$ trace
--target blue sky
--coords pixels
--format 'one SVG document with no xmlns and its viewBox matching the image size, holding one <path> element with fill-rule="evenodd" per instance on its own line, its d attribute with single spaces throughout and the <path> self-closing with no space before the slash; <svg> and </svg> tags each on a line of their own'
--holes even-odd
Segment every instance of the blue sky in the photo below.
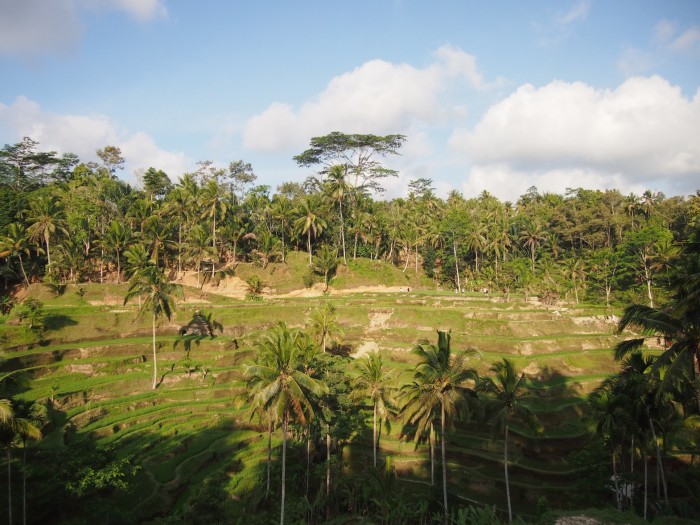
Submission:
<svg viewBox="0 0 700 525">
<path fill-rule="evenodd" d="M 75 153 L 85 160 L 95 160 L 94 150 L 112 144 L 120 147 L 128 163 L 122 177 L 131 182 L 137 169 L 163 168 L 174 180 L 206 159 L 222 166 L 240 158 L 252 164 L 260 183 L 275 187 L 283 181 L 302 181 L 310 172 L 296 165 L 291 158 L 308 147 L 311 138 L 335 131 L 379 134 L 402 133 L 408 137 L 401 156 L 387 160 L 401 175 L 387 183 L 387 197 L 403 195 L 411 178 L 430 177 L 441 196 L 455 188 L 471 198 L 484 190 L 513 201 L 530 187 L 562 193 L 569 187 L 616 188 L 624 192 L 662 191 L 668 195 L 689 195 L 700 187 L 700 2 L 693 0 L 434 1 L 336 1 L 38 0 L 0 0 L 0 144 L 19 142 L 24 135 L 39 141 L 41 149 Z"/>
</svg>

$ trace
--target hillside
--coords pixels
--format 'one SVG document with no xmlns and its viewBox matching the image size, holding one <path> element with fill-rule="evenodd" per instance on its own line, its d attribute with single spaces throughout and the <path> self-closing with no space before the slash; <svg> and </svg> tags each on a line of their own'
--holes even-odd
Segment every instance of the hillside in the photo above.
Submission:
<svg viewBox="0 0 700 525">
<path fill-rule="evenodd" d="M 272 264 L 264 271 L 247 265 L 237 265 L 234 276 L 197 290 L 193 274 L 185 276 L 184 298 L 171 321 L 158 327 L 158 356 L 160 383 L 156 391 L 151 389 L 150 323 L 137 317 L 138 303 L 122 304 L 127 284 L 67 285 L 59 296 L 43 285 L 31 285 L 27 295 L 45 302 L 47 330 L 43 344 L 31 343 L 32 334 L 11 317 L 0 318 L 0 340 L 6 350 L 3 371 L 26 371 L 27 383 L 18 398 L 47 404 L 49 420 L 42 440 L 33 446 L 37 460 L 42 454 L 80 444 L 88 435 L 101 447 L 112 447 L 117 458 L 127 458 L 140 467 L 128 490 L 117 492 L 117 508 L 128 509 L 142 523 L 183 510 L 205 480 L 220 473 L 236 501 L 246 502 L 257 489 L 266 457 L 266 432 L 249 411 L 242 395 L 245 390 L 243 367 L 252 360 L 251 342 L 264 330 L 284 320 L 291 327 L 307 327 L 311 312 L 330 301 L 336 308 L 344 333 L 339 351 L 355 357 L 376 349 L 405 379 L 416 360 L 409 350 L 423 340 L 434 342 L 436 329 L 451 330 L 453 349 L 471 351 L 470 364 L 484 374 L 495 360 L 508 356 L 533 382 L 538 396 L 530 403 L 546 429 L 540 436 L 516 426 L 510 484 L 516 512 L 529 514 L 542 497 L 554 508 L 567 507 L 581 473 L 567 458 L 587 441 L 585 394 L 618 368 L 611 350 L 618 340 L 609 310 L 593 305 L 544 306 L 533 300 L 440 291 L 427 279 L 373 261 L 354 262 L 337 273 L 328 294 L 298 286 L 305 265 L 292 257 L 289 265 Z M 503 506 L 502 441 L 483 425 L 461 425 L 448 438 L 449 485 L 457 498 Z M 402 437 L 399 423 L 381 436 L 381 455 L 390 459 L 407 491 L 428 491 L 429 467 L 426 448 Z M 359 470 L 371 454 L 371 417 L 354 441 L 339 452 L 344 469 Z M 199 309 L 209 312 L 223 325 L 223 334 L 186 341 L 177 335 Z M 243 279 L 255 272 L 268 284 L 262 300 L 246 300 Z M 35 522 L 52 523 L 46 503 L 52 495 L 38 491 Z"/>
</svg>

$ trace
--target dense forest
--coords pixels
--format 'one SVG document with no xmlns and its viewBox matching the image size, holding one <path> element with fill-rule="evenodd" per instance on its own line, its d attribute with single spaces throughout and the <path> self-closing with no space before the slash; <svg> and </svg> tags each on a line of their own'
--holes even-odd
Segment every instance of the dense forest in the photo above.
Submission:
<svg viewBox="0 0 700 525">
<path fill-rule="evenodd" d="M 459 290 L 516 290 L 549 298 L 584 299 L 621 304 L 632 302 L 659 304 L 678 257 L 680 244 L 688 239 L 700 213 L 699 195 L 672 197 L 646 190 L 643 195 L 624 195 L 615 190 L 569 189 L 565 195 L 538 192 L 534 186 L 516 202 L 503 202 L 486 192 L 469 198 L 454 190 L 444 200 L 436 196 L 430 179 L 411 180 L 408 197 L 382 201 L 382 180 L 398 174 L 382 166 L 381 158 L 398 153 L 405 138 L 399 135 L 383 137 L 335 133 L 312 139 L 311 148 L 294 158 L 302 168 L 316 170 L 301 183 L 284 182 L 273 193 L 269 186 L 257 185 L 253 167 L 243 161 L 232 162 L 223 170 L 204 160 L 195 172 L 174 176 L 152 168 L 138 174 L 138 189 L 117 178 L 124 162 L 119 149 L 110 145 L 96 152 L 102 163 L 82 163 L 75 155 L 39 151 L 37 143 L 28 138 L 0 151 L 0 223 L 2 266 L 5 291 L 13 284 L 44 280 L 60 282 L 118 282 L 131 275 L 141 256 L 152 259 L 175 276 L 187 269 L 217 271 L 241 261 L 258 261 L 263 267 L 273 260 L 284 261 L 289 250 L 307 250 L 310 263 L 314 254 L 336 255 L 343 262 L 360 257 L 386 260 L 408 272 L 425 271 L 439 286 Z"/>
<path fill-rule="evenodd" d="M 516 300 L 548 306 L 599 304 L 606 320 L 614 320 L 619 341 L 605 351 L 621 363 L 574 407 L 594 438 L 566 460 L 562 475 L 576 478 L 577 503 L 634 511 L 641 517 L 659 520 L 698 515 L 697 420 L 700 410 L 700 336 L 699 267 L 700 195 L 669 197 L 649 190 L 640 195 L 576 188 L 561 195 L 530 189 L 515 202 L 503 202 L 491 194 L 437 196 L 429 178 L 411 180 L 406 198 L 382 199 L 384 182 L 398 174 L 384 165 L 388 157 L 399 154 L 406 137 L 334 134 L 311 138 L 310 148 L 293 158 L 306 176 L 303 183 L 285 182 L 274 188 L 258 184 L 253 167 L 241 159 L 221 168 L 206 160 L 191 174 L 167 174 L 153 167 L 136 174 L 136 188 L 118 177 L 125 163 L 117 146 L 96 151 L 100 163 L 83 163 L 75 155 L 45 152 L 30 138 L 0 150 L 0 261 L 3 281 L 3 319 L 13 318 L 37 338 L 22 345 L 2 338 L 8 362 L 20 354 L 29 379 L 12 382 L 19 365 L 4 368 L 0 380 L 0 443 L 7 452 L 9 521 L 27 515 L 25 477 L 21 502 L 12 490 L 12 472 L 25 476 L 28 444 L 64 424 L 61 446 L 47 445 L 33 456 L 44 484 L 32 497 L 41 523 L 86 523 L 87 514 L 105 511 L 105 523 L 341 523 L 495 523 L 525 519 L 512 509 L 530 506 L 526 519 L 546 519 L 550 503 L 544 496 L 534 503 L 523 488 L 530 474 L 518 473 L 517 501 L 513 506 L 509 470 L 514 449 L 532 449 L 532 455 L 561 454 L 536 436 L 564 439 L 544 421 L 552 395 L 503 354 L 476 367 L 469 351 L 455 349 L 449 328 L 413 342 L 409 358 L 373 352 L 352 361 L 339 343 L 357 304 L 342 303 L 344 320 L 332 302 L 315 303 L 304 330 L 278 319 L 253 337 L 228 338 L 243 357 L 217 369 L 191 364 L 191 345 L 214 340 L 226 325 L 217 319 L 228 305 L 208 313 L 198 309 L 172 340 L 186 349 L 186 378 L 201 377 L 197 397 L 207 384 L 213 401 L 223 396 L 245 414 L 241 440 L 228 453 L 260 440 L 267 452 L 257 464 L 253 488 L 232 498 L 229 479 L 246 468 L 233 465 L 201 481 L 178 511 L 146 509 L 130 515 L 124 494 L 156 479 L 160 473 L 139 476 L 139 456 L 158 444 L 142 445 L 128 456 L 97 445 L 58 414 L 89 412 L 94 387 L 65 390 L 32 368 L 35 350 L 50 344 L 44 304 L 21 293 L 39 283 L 59 295 L 64 287 L 91 284 L 118 285 L 125 306 L 139 307 L 145 331 L 153 356 L 110 363 L 110 374 L 145 373 L 139 397 L 161 390 L 159 322 L 175 315 L 185 272 L 196 272 L 197 288 L 217 285 L 246 264 L 264 269 L 302 255 L 307 266 L 298 287 L 320 286 L 327 291 L 338 268 L 359 260 L 380 261 L 400 272 L 424 276 L 430 288 L 451 297 L 497 297 L 501 306 Z M 498 437 L 498 449 L 484 448 L 499 459 L 498 484 L 504 491 L 498 511 L 457 487 L 454 449 L 484 427 Z M 392 458 L 380 441 L 392 438 L 386 424 L 402 425 L 402 438 L 423 446 L 427 456 L 425 497 L 405 493 L 392 474 Z M 363 434 L 370 444 L 363 471 L 340 465 L 340 443 L 361 447 Z M 254 276 L 247 280 L 250 304 L 258 302 L 263 282 Z M 122 428 L 104 409 L 111 440 Z M 131 310 L 101 312 L 118 324 Z M 12 449 L 23 449 L 22 465 L 13 469 Z M 573 396 L 557 400 L 559 411 L 574 405 Z M 639 479 L 643 469 L 643 483 L 633 496 L 629 479 Z M 51 517 L 46 509 L 57 504 L 60 497 L 64 508 Z M 128 411 L 154 410 L 153 406 L 131 405 Z M 94 315 L 82 302 L 81 316 Z M 224 425 L 211 432 L 233 433 Z M 454 320 L 467 317 L 456 307 Z M 92 291 L 77 287 L 78 298 Z M 215 449 L 211 462 L 223 462 Z M 106 407 L 118 401 L 99 399 Z"/>
</svg>

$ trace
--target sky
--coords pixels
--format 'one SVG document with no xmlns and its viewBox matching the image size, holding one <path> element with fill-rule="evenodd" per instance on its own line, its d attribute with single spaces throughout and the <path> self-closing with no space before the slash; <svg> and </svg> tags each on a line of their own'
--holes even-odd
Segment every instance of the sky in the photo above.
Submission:
<svg viewBox="0 0 700 525">
<path fill-rule="evenodd" d="M 311 138 L 334 132 L 406 135 L 401 154 L 383 160 L 400 175 L 385 182 L 386 198 L 405 196 L 410 180 L 429 177 L 440 197 L 455 189 L 470 199 L 484 191 L 513 202 L 530 188 L 563 194 L 569 188 L 618 189 L 625 194 L 659 190 L 669 196 L 694 194 L 700 187 L 700 0 L 504 0 L 497 2 L 470 0 L 356 0 L 352 2 L 295 0 L 0 0 L 0 144 L 15 144 L 27 136 L 39 141 L 39 150 L 76 153 L 83 161 L 98 160 L 94 151 L 107 145 L 119 146 L 127 163 L 120 177 L 133 184 L 136 172 L 151 167 L 164 170 L 174 182 L 207 159 L 221 168 L 238 159 L 251 163 L 259 181 L 274 190 L 281 182 L 302 182 L 314 170 L 297 166 L 292 157 L 309 148 Z"/>
</svg>

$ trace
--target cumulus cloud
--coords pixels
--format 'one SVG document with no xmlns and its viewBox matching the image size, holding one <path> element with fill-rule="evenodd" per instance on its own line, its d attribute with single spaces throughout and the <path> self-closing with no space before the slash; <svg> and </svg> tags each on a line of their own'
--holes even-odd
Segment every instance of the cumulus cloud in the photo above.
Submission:
<svg viewBox="0 0 700 525">
<path fill-rule="evenodd" d="M 696 131 L 700 128 L 700 91 L 691 99 L 685 98 L 680 89 L 658 76 L 629 78 L 615 90 L 599 90 L 581 82 L 569 83 L 556 81 L 539 88 L 528 84 L 520 87 L 507 98 L 491 107 L 473 129 L 456 129 L 448 141 L 454 151 L 470 159 L 473 165 L 466 185 L 475 186 L 487 183 L 496 186 L 521 184 L 525 189 L 539 181 L 546 182 L 548 187 L 565 185 L 578 186 L 585 182 L 595 187 L 611 187 L 628 188 L 646 185 L 662 190 L 691 191 L 700 174 L 700 139 Z"/>
<path fill-rule="evenodd" d="M 43 111 L 39 104 L 24 97 L 18 97 L 12 105 L 0 104 L 0 139 L 5 143 L 19 142 L 21 138 L 27 136 L 39 142 L 39 148 L 43 151 L 56 151 L 60 153 L 76 153 L 83 161 L 96 160 L 95 150 L 110 145 L 119 146 L 130 170 L 152 167 L 163 170 L 173 178 L 187 171 L 190 161 L 183 153 L 166 151 L 159 148 L 152 137 L 142 132 L 131 133 L 117 129 L 107 116 L 94 114 L 80 115 L 57 114 Z"/>
<path fill-rule="evenodd" d="M 80 14 L 85 9 L 111 10 L 122 11 L 142 22 L 168 15 L 163 0 L 0 0 L 0 54 L 19 57 L 30 57 L 49 52 L 68 52 L 76 48 L 80 41 L 83 31 Z"/>
<path fill-rule="evenodd" d="M 485 89 L 489 87 L 477 69 L 474 57 L 454 47 L 444 45 L 435 52 L 436 61 L 422 69 L 406 64 L 395 64 L 382 60 L 372 60 L 349 72 L 333 78 L 322 92 L 299 108 L 280 102 L 273 103 L 262 113 L 253 117 L 246 123 L 244 131 L 244 143 L 248 149 L 263 151 L 272 151 L 303 147 L 311 136 L 322 135 L 340 129 L 360 133 L 386 133 L 403 132 L 417 121 L 428 123 L 437 121 L 451 114 L 441 101 L 439 95 L 456 82 L 461 81 L 475 89 Z"/>
</svg>

